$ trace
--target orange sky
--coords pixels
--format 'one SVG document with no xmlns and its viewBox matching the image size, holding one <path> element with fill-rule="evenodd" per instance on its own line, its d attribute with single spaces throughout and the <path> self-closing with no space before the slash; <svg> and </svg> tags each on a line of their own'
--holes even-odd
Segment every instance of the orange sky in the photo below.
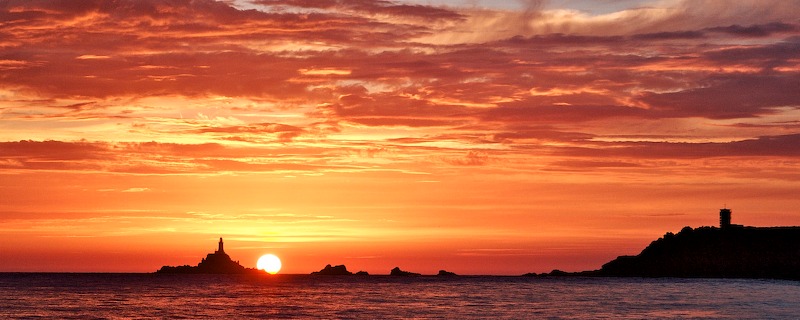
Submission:
<svg viewBox="0 0 800 320">
<path fill-rule="evenodd" d="M 164 265 L 196 264 L 224 236 L 228 254 L 250 268 L 261 254 L 274 253 L 283 259 L 283 273 L 309 273 L 329 264 L 346 264 L 350 270 L 386 275 L 393 266 L 425 274 L 444 269 L 461 274 L 517 274 L 558 269 L 573 271 L 596 269 L 618 255 L 638 253 L 650 241 L 686 226 L 716 225 L 720 206 L 732 207 L 734 223 L 761 226 L 800 224 L 800 2 L 779 0 L 627 1 L 522 1 L 495 7 L 490 1 L 288 0 L 217 1 L 206 0 L 40 1 L 0 1 L 0 234 L 0 271 L 91 271 L 152 272 Z"/>
</svg>

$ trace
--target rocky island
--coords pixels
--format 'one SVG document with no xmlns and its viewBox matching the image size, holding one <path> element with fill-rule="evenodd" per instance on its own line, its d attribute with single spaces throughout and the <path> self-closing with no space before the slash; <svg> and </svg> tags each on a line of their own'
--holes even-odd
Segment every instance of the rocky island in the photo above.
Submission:
<svg viewBox="0 0 800 320">
<path fill-rule="evenodd" d="M 453 272 L 451 272 L 444 270 L 439 270 L 437 276 L 444 277 L 452 277 L 457 276 L 457 274 Z"/>
<path fill-rule="evenodd" d="M 312 272 L 311 275 L 336 275 L 334 276 L 343 275 L 350 275 L 365 276 L 370 274 L 365 271 L 359 271 L 355 273 L 348 271 L 345 265 L 332 266 L 329 264 L 319 271 Z"/>
<path fill-rule="evenodd" d="M 347 276 L 352 275 L 363 276 L 367 276 L 370 274 L 365 271 L 360 271 L 355 273 L 348 271 L 345 265 L 339 265 L 333 266 L 329 264 L 319 271 L 312 272 L 311 275 L 339 276 Z M 420 274 L 401 270 L 399 267 L 394 267 L 390 272 L 390 276 L 420 276 Z M 442 270 L 439 272 L 439 276 L 455 276 L 455 273 Z"/>
<path fill-rule="evenodd" d="M 610 276 L 619 277 L 691 277 L 714 278 L 767 278 L 800 280 L 800 227 L 753 227 L 731 224 L 731 209 L 720 209 L 720 227 L 684 227 L 678 234 L 668 233 L 654 241 L 636 256 L 621 256 L 603 265 L 600 270 L 576 273 L 580 275 Z"/>
<path fill-rule="evenodd" d="M 394 267 L 390 272 L 390 276 L 419 276 L 422 274 L 406 271 L 402 270 L 398 267 Z"/>
<path fill-rule="evenodd" d="M 328 264 L 322 270 L 310 273 L 313 275 L 352 275 L 353 273 L 347 270 L 346 266 L 344 265 L 330 266 L 332 265 Z"/>
<path fill-rule="evenodd" d="M 224 252 L 223 238 L 220 238 L 218 245 L 218 250 L 213 253 L 209 253 L 197 266 L 183 265 L 185 266 L 164 266 L 155 273 L 165 274 L 234 274 L 257 273 L 262 273 L 258 270 L 253 268 L 246 268 L 240 265 L 238 261 L 233 261 L 228 254 Z"/>
</svg>

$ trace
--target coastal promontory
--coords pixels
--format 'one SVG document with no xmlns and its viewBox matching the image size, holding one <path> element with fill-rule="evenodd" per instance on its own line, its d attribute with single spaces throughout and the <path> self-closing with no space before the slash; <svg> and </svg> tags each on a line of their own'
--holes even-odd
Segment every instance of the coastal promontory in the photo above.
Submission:
<svg viewBox="0 0 800 320">
<path fill-rule="evenodd" d="M 654 241 L 636 256 L 621 256 L 603 265 L 602 269 L 582 274 L 605 276 L 640 277 L 691 277 L 714 278 L 757 278 L 800 279 L 800 227 L 752 227 L 730 224 L 730 209 L 722 209 L 720 213 L 720 227 L 684 227 L 678 234 L 668 233 Z"/>
</svg>

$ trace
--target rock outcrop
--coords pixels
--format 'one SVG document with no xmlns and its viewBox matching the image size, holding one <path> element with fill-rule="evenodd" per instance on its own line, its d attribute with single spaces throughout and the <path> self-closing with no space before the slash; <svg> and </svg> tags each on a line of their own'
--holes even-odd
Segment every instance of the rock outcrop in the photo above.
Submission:
<svg viewBox="0 0 800 320">
<path fill-rule="evenodd" d="M 457 276 L 457 274 L 455 273 L 444 270 L 439 270 L 437 276 Z"/>
<path fill-rule="evenodd" d="M 399 267 L 395 267 L 390 271 L 390 275 L 393 276 L 418 276 L 421 274 L 401 270 Z"/>
<path fill-rule="evenodd" d="M 330 266 L 332 265 L 328 264 L 322 270 L 310 273 L 313 275 L 352 275 L 353 273 L 347 270 L 346 266 L 344 265 Z"/>
</svg>

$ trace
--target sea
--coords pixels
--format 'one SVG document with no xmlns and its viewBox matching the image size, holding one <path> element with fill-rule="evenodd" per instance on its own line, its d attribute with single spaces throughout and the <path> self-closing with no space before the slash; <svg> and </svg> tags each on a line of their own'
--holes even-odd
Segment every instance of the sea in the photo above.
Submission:
<svg viewBox="0 0 800 320">
<path fill-rule="evenodd" d="M 0 319 L 800 319 L 800 282 L 779 280 L 638 278 L 459 276 L 455 277 L 423 276 L 419 277 L 363 276 L 264 275 L 192 275 L 81 273 L 0 273 Z"/>
</svg>

